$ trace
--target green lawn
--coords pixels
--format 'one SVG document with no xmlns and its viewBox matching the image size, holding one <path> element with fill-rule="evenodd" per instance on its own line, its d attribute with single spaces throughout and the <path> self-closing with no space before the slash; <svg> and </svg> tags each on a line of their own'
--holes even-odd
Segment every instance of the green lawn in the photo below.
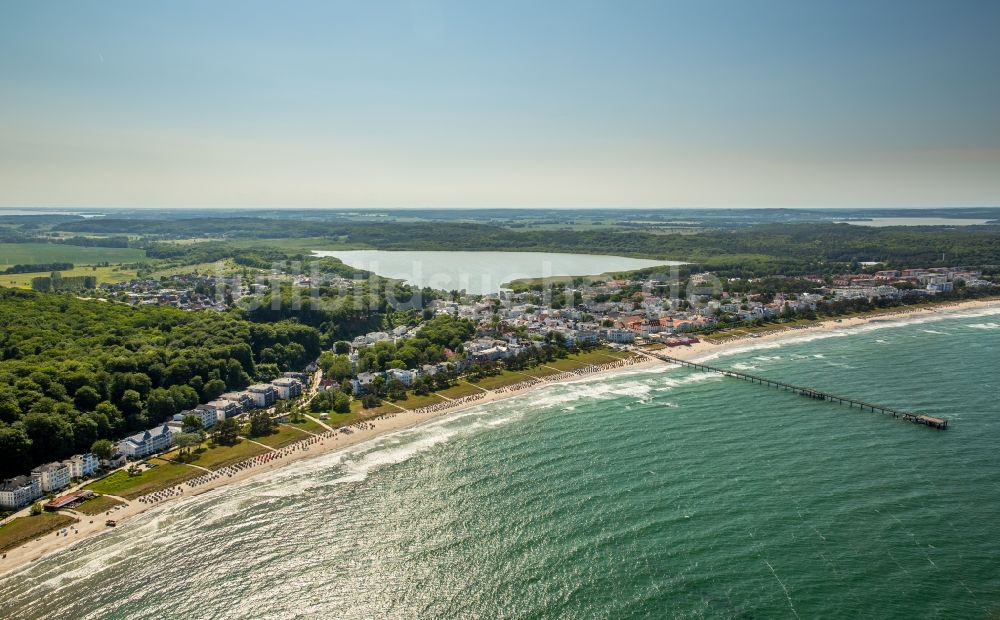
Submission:
<svg viewBox="0 0 1000 620">
<path fill-rule="evenodd" d="M 115 495 L 131 499 L 153 492 L 174 486 L 202 474 L 200 470 L 186 465 L 173 463 L 161 460 L 151 462 L 156 465 L 136 476 L 131 476 L 124 470 L 119 470 L 104 478 L 90 484 L 84 487 L 97 493 Z"/>
<path fill-rule="evenodd" d="M 566 359 L 587 364 L 601 364 L 616 361 L 611 358 L 616 358 L 621 354 L 616 354 L 603 347 L 587 352 L 571 355 Z"/>
<path fill-rule="evenodd" d="M 325 421 L 333 428 L 337 428 L 350 425 L 356 422 L 374 417 L 381 414 L 371 413 L 380 409 L 363 410 L 359 406 L 357 411 L 353 411 L 349 413 L 329 413 L 329 419 Z"/>
<path fill-rule="evenodd" d="M 105 283 L 115 283 L 127 281 L 135 278 L 137 273 L 135 269 L 125 269 L 117 265 L 103 267 L 77 266 L 70 270 L 65 270 L 58 272 L 64 277 L 87 276 L 96 276 L 98 285 Z M 49 276 L 51 272 L 38 273 L 8 274 L 0 275 L 0 286 L 30 289 L 32 278 Z"/>
<path fill-rule="evenodd" d="M 204 450 L 197 454 L 197 458 L 188 464 L 208 469 L 216 470 L 268 451 L 266 448 L 247 441 L 241 441 L 233 446 L 220 446 L 208 447 L 208 443 L 203 444 Z M 177 453 L 169 453 L 163 456 L 170 458 Z"/>
<path fill-rule="evenodd" d="M 281 425 L 276 433 L 271 435 L 251 438 L 254 441 L 268 446 L 277 449 L 304 439 L 311 437 L 309 434 L 293 427 Z"/>
<path fill-rule="evenodd" d="M 0 527 L 0 552 L 5 552 L 26 542 L 60 529 L 78 521 L 76 518 L 63 514 L 48 512 L 38 515 L 16 518 Z"/>
<path fill-rule="evenodd" d="M 0 243 L 0 266 L 11 266 L 17 264 L 31 264 L 61 262 L 69 262 L 79 266 L 106 262 L 114 264 L 139 262 L 147 258 L 144 250 L 132 248 L 110 248 L 77 246 L 61 244 L 37 243 Z"/>
<path fill-rule="evenodd" d="M 473 384 L 488 390 L 494 390 L 498 388 L 529 380 L 524 374 L 508 371 L 504 371 L 499 375 L 490 377 L 486 377 Z"/>
<path fill-rule="evenodd" d="M 301 422 L 287 422 L 288 425 L 310 432 L 317 434 L 321 434 L 327 430 L 327 429 L 317 422 L 304 416 L 303 416 Z M 319 414 L 309 414 L 318 419 Z"/>
<path fill-rule="evenodd" d="M 621 359 L 625 359 L 633 356 L 634 354 L 629 351 L 617 351 L 608 349 L 610 350 L 601 351 L 606 355 L 614 358 Z M 611 359 L 606 361 L 612 361 Z"/>
<path fill-rule="evenodd" d="M 122 504 L 122 502 L 114 498 L 102 495 L 98 495 L 72 508 L 74 510 L 89 515 L 98 515 L 107 511 L 114 507 Z"/>
<path fill-rule="evenodd" d="M 560 371 L 549 368 L 542 366 L 536 366 L 536 367 L 528 369 L 521 371 L 523 374 L 538 378 L 541 378 L 556 374 Z"/>
<path fill-rule="evenodd" d="M 337 419 L 341 419 L 345 416 L 355 414 L 361 414 L 366 418 L 371 417 L 385 413 L 400 412 L 397 408 L 384 402 L 377 407 L 369 409 L 363 408 L 361 399 L 355 399 L 351 401 L 351 409 L 349 414 L 341 414 L 329 412 L 330 420 Z M 334 416 L 341 416 L 341 418 L 337 418 Z"/>
<path fill-rule="evenodd" d="M 418 395 L 408 392 L 406 400 L 394 401 L 397 406 L 407 409 L 414 409 L 426 406 L 445 402 L 445 400 L 432 393 L 425 395 Z"/>
<path fill-rule="evenodd" d="M 587 364 L 575 360 L 571 358 L 564 359 L 560 359 L 548 362 L 545 365 L 565 372 L 579 369 L 585 367 Z"/>
<path fill-rule="evenodd" d="M 436 393 L 452 399 L 456 399 L 473 394 L 481 393 L 483 391 L 470 383 L 463 381 L 459 381 L 458 384 L 447 389 L 436 392 Z"/>
<path fill-rule="evenodd" d="M 335 429 L 344 426 L 350 425 L 360 421 L 377 417 L 384 414 L 401 413 L 400 410 L 389 405 L 383 404 L 378 407 L 370 409 L 364 409 L 360 400 L 351 400 L 351 412 L 347 413 L 341 413 L 329 412 L 329 419 L 325 421 L 328 425 Z"/>
</svg>

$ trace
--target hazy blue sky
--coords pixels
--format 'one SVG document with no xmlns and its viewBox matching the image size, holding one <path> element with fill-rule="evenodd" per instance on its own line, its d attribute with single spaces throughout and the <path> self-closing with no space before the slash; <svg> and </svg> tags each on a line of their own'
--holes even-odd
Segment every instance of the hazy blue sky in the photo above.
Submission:
<svg viewBox="0 0 1000 620">
<path fill-rule="evenodd" d="M 735 206 L 953 206 L 1000 205 L 1000 2 L 843 1 L 539 2 L 101 2 L 6 2 L 0 5 L 0 206 Z"/>
</svg>

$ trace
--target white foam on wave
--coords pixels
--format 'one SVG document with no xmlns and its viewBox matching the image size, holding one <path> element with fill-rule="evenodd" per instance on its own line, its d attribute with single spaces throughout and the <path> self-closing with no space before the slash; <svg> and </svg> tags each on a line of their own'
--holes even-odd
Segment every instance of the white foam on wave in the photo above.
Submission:
<svg viewBox="0 0 1000 620">
<path fill-rule="evenodd" d="M 68 587 L 76 587 L 78 580 L 88 577 L 130 560 L 130 554 L 137 546 L 164 545 L 182 534 L 174 528 L 168 536 L 163 526 L 166 521 L 173 525 L 194 525 L 189 521 L 178 519 L 176 513 L 167 516 L 166 510 L 177 507 L 166 504 L 151 509 L 127 521 L 127 529 L 109 530 L 84 543 L 90 543 L 84 555 L 79 558 L 79 564 L 68 570 L 67 564 L 73 566 L 77 560 L 70 560 L 66 563 L 61 562 L 48 573 L 41 575 L 27 594 L 40 590 L 48 596 Z M 83 551 L 79 547 L 75 546 L 66 552 L 72 554 Z"/>
<path fill-rule="evenodd" d="M 886 318 L 856 326 L 844 327 L 797 336 L 790 336 L 782 340 L 762 342 L 751 342 L 744 345 L 697 357 L 694 361 L 705 363 L 719 358 L 743 354 L 756 351 L 777 349 L 790 345 L 802 344 L 825 339 L 849 336 L 886 329 L 890 329 L 936 322 L 946 320 L 958 320 L 1000 315 L 1000 305 L 971 310 L 947 310 L 925 315 Z M 980 323 L 978 329 L 996 329 L 997 323 Z"/>
<path fill-rule="evenodd" d="M 638 399 L 647 398 L 652 388 L 646 381 L 632 381 L 616 382 L 605 377 L 603 381 L 573 382 L 550 386 L 549 389 L 540 391 L 534 394 L 528 394 L 523 397 L 529 406 L 535 408 L 546 409 L 582 400 L 595 401 L 606 400 L 624 396 Z"/>
<path fill-rule="evenodd" d="M 802 344 L 815 341 L 848 336 L 846 331 L 825 331 L 802 336 L 792 337 L 778 341 L 771 341 L 752 343 L 715 352 L 700 356 L 694 360 L 702 363 L 721 358 L 757 351 L 778 349 L 788 345 Z M 772 356 L 776 359 L 780 359 L 780 356 Z"/>
<path fill-rule="evenodd" d="M 996 329 L 1000 328 L 1000 324 L 993 322 L 989 322 L 985 323 L 971 324 L 967 326 L 975 329 L 988 329 L 986 330 Z"/>
<path fill-rule="evenodd" d="M 505 425 L 522 418 L 528 410 L 549 409 L 560 406 L 569 410 L 569 403 L 583 400 L 592 401 L 629 397 L 648 403 L 654 384 L 668 389 L 719 377 L 709 373 L 699 373 L 678 379 L 663 379 L 658 376 L 678 368 L 664 365 L 618 373 L 613 376 L 586 376 L 574 381 L 555 383 L 515 397 L 462 410 L 412 428 L 399 430 L 344 449 L 284 466 L 265 476 L 258 476 L 238 483 L 229 488 L 252 486 L 254 496 L 281 497 L 304 492 L 318 484 L 315 474 L 328 471 L 333 467 L 343 467 L 345 473 L 330 482 L 335 483 L 357 482 L 365 479 L 370 472 L 380 467 L 404 462 L 415 456 L 455 437 Z M 640 376 L 644 375 L 646 380 L 624 380 Z M 220 516 L 233 507 L 220 508 Z"/>
</svg>

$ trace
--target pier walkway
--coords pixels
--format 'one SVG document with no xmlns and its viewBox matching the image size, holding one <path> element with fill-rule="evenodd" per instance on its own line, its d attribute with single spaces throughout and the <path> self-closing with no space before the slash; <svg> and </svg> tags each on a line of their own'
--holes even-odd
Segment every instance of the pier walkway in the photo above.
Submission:
<svg viewBox="0 0 1000 620">
<path fill-rule="evenodd" d="M 941 430 L 947 429 L 948 419 L 929 416 L 924 414 L 915 413 L 834 394 L 811 388 L 798 386 L 746 373 L 679 359 L 654 351 L 637 351 L 645 355 L 662 361 L 743 380 L 765 386 L 788 391 L 807 397 L 834 402 L 852 407 L 856 406 L 863 411 L 868 410 L 892 416 L 910 422 L 927 426 Z"/>
</svg>

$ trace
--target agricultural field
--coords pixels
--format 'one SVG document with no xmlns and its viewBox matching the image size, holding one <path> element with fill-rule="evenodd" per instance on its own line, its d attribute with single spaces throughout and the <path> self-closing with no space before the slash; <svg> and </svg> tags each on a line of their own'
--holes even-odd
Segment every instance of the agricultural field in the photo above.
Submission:
<svg viewBox="0 0 1000 620">
<path fill-rule="evenodd" d="M 226 259 L 221 261 L 200 263 L 167 268 L 154 271 L 149 274 L 149 277 L 155 279 L 183 274 L 189 274 L 194 273 L 208 275 L 219 275 L 228 276 L 237 273 L 241 273 L 244 267 L 239 266 L 231 259 Z M 249 269 L 252 273 L 258 271 L 254 269 Z"/>
<path fill-rule="evenodd" d="M 136 269 L 126 269 L 117 265 L 103 267 L 77 266 L 70 270 L 64 270 L 59 272 L 63 277 L 86 276 L 96 276 L 98 285 L 106 283 L 112 284 L 127 281 L 135 278 L 137 273 Z M 38 272 L 36 273 L 6 274 L 0 275 L 0 286 L 29 289 L 31 288 L 31 280 L 36 277 L 50 276 L 50 272 Z"/>
<path fill-rule="evenodd" d="M 87 265 L 107 262 L 113 264 L 140 262 L 146 260 L 145 250 L 133 248 L 116 248 L 90 247 L 43 243 L 0 243 L 0 267 L 6 267 L 18 264 L 29 264 L 63 262 L 69 262 L 75 265 Z"/>
</svg>

